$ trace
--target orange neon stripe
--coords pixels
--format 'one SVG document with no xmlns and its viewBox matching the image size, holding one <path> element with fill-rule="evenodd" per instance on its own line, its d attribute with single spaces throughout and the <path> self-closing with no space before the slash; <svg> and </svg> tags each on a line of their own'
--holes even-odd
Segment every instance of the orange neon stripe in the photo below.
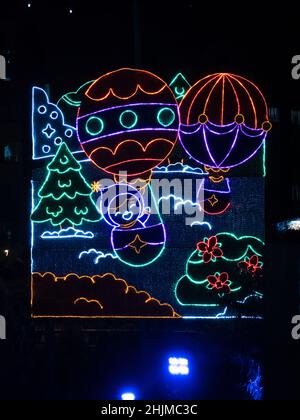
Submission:
<svg viewBox="0 0 300 420">
<path fill-rule="evenodd" d="M 194 103 L 201 92 L 208 84 L 213 82 L 219 75 L 219 74 L 214 75 L 210 75 L 206 77 L 205 78 L 200 80 L 198 83 L 207 78 L 210 77 L 214 76 L 214 77 L 204 84 L 200 90 L 197 93 L 193 99 L 188 109 L 187 120 L 187 124 L 190 124 L 190 118 L 191 108 L 192 108 Z M 193 86 L 194 89 L 197 84 Z M 187 92 L 186 97 L 188 97 L 188 94 Z M 180 103 L 183 104 L 184 102 Z M 205 113 L 203 112 L 202 112 L 200 113 Z"/>
<path fill-rule="evenodd" d="M 148 292 L 144 291 L 139 291 L 133 286 L 131 286 L 123 279 L 116 277 L 115 274 L 109 272 L 92 276 L 85 275 L 81 276 L 75 273 L 70 273 L 65 276 L 57 276 L 51 272 L 45 272 L 44 274 L 37 272 L 33 272 L 31 278 L 31 293 L 32 291 L 31 300 L 32 303 L 34 299 L 33 276 L 36 274 L 43 278 L 47 275 L 53 276 L 55 282 L 58 282 L 59 279 L 65 281 L 70 276 L 75 276 L 78 280 L 85 279 L 89 279 L 94 285 L 96 282 L 95 278 L 104 278 L 108 276 L 113 277 L 115 281 L 124 283 L 125 287 L 125 293 L 128 293 L 129 289 L 133 289 L 136 293 L 140 294 L 143 293 L 147 296 L 147 300 L 156 300 L 160 306 L 169 306 L 173 313 L 173 316 L 149 316 L 149 318 L 168 318 L 181 317 L 175 311 L 171 305 L 166 303 L 162 303 L 158 300 L 152 297 Z M 147 318 L 147 316 L 86 316 L 66 315 L 62 316 L 56 315 L 33 315 L 32 313 L 32 317 L 41 318 L 45 317 L 56 318 L 66 317 L 67 318 L 132 318 Z"/>
<path fill-rule="evenodd" d="M 105 99 L 111 94 L 115 97 L 122 100 L 126 100 L 136 95 L 137 91 L 140 90 L 145 94 L 154 95 L 159 93 L 167 87 L 168 88 L 169 88 L 166 82 L 162 79 L 156 75 L 148 71 L 144 70 L 128 68 L 120 68 L 122 69 L 115 70 L 105 74 L 100 77 L 91 84 L 87 90 L 85 94 L 89 99 L 96 101 L 100 101 Z M 89 93 L 92 88 L 98 83 L 100 79 L 103 79 L 108 77 L 112 74 L 119 72 L 124 70 L 127 71 L 131 71 L 140 72 L 148 75 L 162 82 L 163 86 L 159 90 L 155 91 L 147 91 L 145 90 L 138 84 L 133 94 L 126 96 L 123 97 L 118 95 L 114 93 L 113 88 L 110 88 L 107 94 L 104 96 L 100 98 L 93 98 Z M 174 96 L 174 100 L 176 104 L 175 96 L 170 88 L 170 93 Z"/>
<path fill-rule="evenodd" d="M 149 95 L 153 95 L 157 94 L 161 92 L 165 89 L 167 85 L 166 84 L 161 88 L 158 90 L 154 92 L 149 92 L 145 90 L 138 84 L 135 90 L 131 95 L 127 96 L 123 96 L 123 97 L 116 94 L 115 93 L 113 89 L 114 88 L 110 88 L 108 92 L 105 96 L 101 98 L 95 99 L 91 97 L 86 93 L 86 96 L 90 97 L 88 98 L 94 101 L 101 101 L 107 99 L 110 95 L 110 94 L 115 97 L 122 100 L 127 100 L 133 97 L 134 96 L 140 91 L 144 93 Z"/>
<path fill-rule="evenodd" d="M 251 103 L 254 114 L 255 126 L 256 129 L 257 127 L 257 117 L 256 108 L 254 104 L 253 100 L 249 92 L 245 86 L 236 78 L 232 75 L 231 76 L 232 78 L 238 82 L 240 86 L 244 89 L 248 96 Z"/>
<path fill-rule="evenodd" d="M 73 304 L 77 304 L 78 302 L 82 300 L 88 303 L 95 303 L 102 309 L 104 308 L 102 304 L 98 300 L 94 299 L 88 300 L 88 299 L 84 297 L 79 297 L 81 298 L 77 298 L 73 303 Z"/>
<path fill-rule="evenodd" d="M 155 142 L 159 141 L 159 142 L 163 141 L 168 143 L 172 145 L 173 147 L 174 143 L 174 142 L 171 141 L 163 138 L 157 138 L 152 140 L 144 146 L 143 145 L 142 143 L 137 140 L 129 139 L 123 141 L 118 144 L 114 150 L 106 146 L 100 146 L 92 151 L 90 155 L 87 157 L 90 157 L 97 151 L 101 149 L 105 149 L 110 151 L 115 156 L 118 150 L 123 144 L 128 143 L 137 143 L 140 147 L 141 145 L 141 149 L 145 152 L 150 145 Z"/>
</svg>

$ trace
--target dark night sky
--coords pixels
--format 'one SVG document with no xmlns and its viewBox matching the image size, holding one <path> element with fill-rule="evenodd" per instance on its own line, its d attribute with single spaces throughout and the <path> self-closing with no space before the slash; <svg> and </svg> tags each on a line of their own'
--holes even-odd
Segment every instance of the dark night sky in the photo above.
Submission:
<svg viewBox="0 0 300 420">
<path fill-rule="evenodd" d="M 291 60 L 294 55 L 299 54 L 297 14 L 292 7 L 263 6 L 262 2 L 228 2 L 220 6 L 219 2 L 204 2 L 197 0 L 143 0 L 111 1 L 73 0 L 31 0 L 32 7 L 27 7 L 28 1 L 10 1 L 1 6 L 0 27 L 0 54 L 9 51 L 10 64 L 8 70 L 13 80 L 20 81 L 23 87 L 28 86 L 24 96 L 29 98 L 32 85 L 49 86 L 53 100 L 58 99 L 63 93 L 75 89 L 85 82 L 94 79 L 107 72 L 122 67 L 144 68 L 155 73 L 169 83 L 178 70 L 183 72 L 192 84 L 209 73 L 222 72 L 233 72 L 250 79 L 262 89 L 270 106 L 280 108 L 281 128 L 269 149 L 270 157 L 269 172 L 273 178 L 274 191 L 280 188 L 289 197 L 280 201 L 286 203 L 286 215 L 290 212 L 290 196 L 291 186 L 287 187 L 286 182 L 280 175 L 280 167 L 292 158 L 296 160 L 288 168 L 298 168 L 297 145 L 293 144 L 289 131 L 291 109 L 300 110 L 300 82 L 291 78 Z M 300 175 L 298 170 L 290 169 L 289 182 Z M 13 97 L 11 109 L 16 108 Z M 291 156 L 290 148 L 297 149 Z M 273 211 L 275 219 L 280 217 Z M 69 13 L 70 7 L 74 13 Z"/>
<path fill-rule="evenodd" d="M 255 81 L 273 101 L 277 102 L 284 82 L 289 82 L 290 62 L 291 56 L 297 53 L 293 45 L 297 39 L 293 33 L 298 31 L 291 21 L 292 9 L 288 17 L 274 7 L 271 11 L 262 9 L 262 5 L 249 2 L 219 6 L 218 2 L 153 0 L 140 1 L 136 0 L 118 1 L 32 1 L 32 8 L 27 8 L 27 1 L 16 2 L 10 1 L 8 6 L 1 6 L 2 19 L 8 23 L 2 30 L 4 42 L 8 45 L 12 55 L 12 65 L 17 60 L 14 72 L 17 78 L 26 78 L 38 83 L 48 82 L 61 92 L 65 86 L 74 87 L 107 71 L 126 66 L 145 68 L 168 80 L 178 71 L 183 71 L 192 82 L 199 78 L 211 72 L 227 71 L 239 73 Z M 20 62 L 27 63 L 20 67 Z M 69 13 L 71 7 L 74 13 Z"/>
</svg>

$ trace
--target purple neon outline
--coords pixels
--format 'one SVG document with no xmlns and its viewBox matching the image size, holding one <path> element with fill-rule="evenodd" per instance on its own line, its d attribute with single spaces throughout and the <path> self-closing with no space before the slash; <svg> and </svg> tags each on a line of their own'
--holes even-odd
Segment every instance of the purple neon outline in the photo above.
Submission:
<svg viewBox="0 0 300 420">
<path fill-rule="evenodd" d="M 267 136 L 267 132 L 266 132 L 262 129 L 256 129 L 259 131 L 263 131 L 257 136 L 249 136 L 243 132 L 244 135 L 250 138 L 261 138 L 264 132 L 264 136 L 261 140 L 261 143 L 253 153 L 247 158 L 234 165 L 224 166 L 220 166 L 216 165 L 215 160 L 212 158 L 210 150 L 207 143 L 206 134 L 204 129 L 203 132 L 203 136 L 205 143 L 206 148 L 209 155 L 216 168 L 233 168 L 242 165 L 253 157 L 263 145 L 265 141 Z M 191 134 L 195 134 L 193 133 L 184 133 L 183 131 L 179 130 L 179 140 L 185 151 L 192 159 L 198 163 L 203 165 L 212 166 L 212 165 L 199 160 L 194 157 L 187 149 L 181 137 L 181 133 L 188 135 Z M 217 134 L 222 136 L 222 133 Z M 220 165 L 225 161 L 223 160 Z M 202 125 L 203 128 L 206 125 Z"/>
<path fill-rule="evenodd" d="M 157 242 L 159 243 L 151 242 L 147 242 L 147 245 L 154 245 L 152 246 L 159 245 L 163 245 L 165 244 L 165 240 L 164 242 Z M 123 250 L 129 248 L 129 244 L 121 248 L 114 248 L 115 251 L 118 251 Z"/>
<path fill-rule="evenodd" d="M 209 122 L 210 124 L 216 127 L 229 127 L 229 126 L 237 124 L 234 120 L 233 122 L 226 124 L 222 124 L 222 125 L 214 123 L 210 121 Z"/>
<path fill-rule="evenodd" d="M 78 134 L 78 138 L 81 144 L 84 144 L 93 142 L 101 139 L 118 135 L 126 133 L 148 131 L 169 131 L 178 132 L 178 129 L 170 129 L 152 128 L 144 128 L 140 129 L 126 130 L 109 134 L 95 138 L 88 140 L 84 141 L 80 141 L 79 136 Z"/>
<path fill-rule="evenodd" d="M 225 157 L 220 164 L 221 166 L 225 160 L 226 162 L 226 160 L 230 155 L 232 151 L 236 144 L 238 137 L 238 136 L 240 132 L 240 128 L 238 127 L 234 140 L 230 148 L 230 149 Z"/>
<path fill-rule="evenodd" d="M 251 131 L 255 131 L 255 130 L 260 132 L 259 134 L 255 136 L 256 135 L 251 135 L 247 133 L 244 131 L 244 127 L 243 126 L 245 125 L 242 125 L 241 128 L 242 133 L 246 136 L 250 138 L 256 138 L 265 134 L 266 133 L 268 133 L 264 130 L 262 129 L 252 129 L 246 126 L 245 127 Z"/>
<path fill-rule="evenodd" d="M 161 222 L 159 223 L 150 227 L 153 227 L 162 226 L 163 230 L 164 242 L 158 243 L 157 244 L 165 245 L 166 241 L 166 231 L 165 226 L 163 222 Z M 119 229 L 116 227 L 112 229 L 111 236 L 111 241 L 112 249 L 116 252 L 117 250 L 121 250 L 126 248 L 129 244 L 126 246 L 122 248 L 115 248 L 113 238 L 113 232 Z M 141 228 L 137 228 L 133 229 L 128 229 L 125 231 L 132 231 L 141 230 Z M 150 264 L 152 261 L 152 260 L 148 263 L 146 264 Z M 117 256 L 122 262 L 122 261 L 118 255 Z M 120 231 L 124 230 L 125 229 L 120 229 Z M 153 242 L 152 244 L 154 244 Z M 137 265 L 138 267 L 138 264 Z"/>
<path fill-rule="evenodd" d="M 231 129 L 228 131 L 220 133 L 210 129 L 209 127 L 205 126 L 205 130 L 206 129 L 210 132 L 217 135 L 223 135 L 228 134 L 234 132 L 234 131 L 239 129 L 238 125 L 236 126 L 235 126 Z"/>
<path fill-rule="evenodd" d="M 183 133 L 184 134 L 193 134 L 199 131 L 200 129 L 203 125 L 204 124 L 198 123 L 190 125 L 183 124 L 181 123 L 179 127 L 179 131 Z M 195 131 L 187 132 L 183 131 L 182 126 L 185 127 L 194 127 L 194 126 L 196 127 Z"/>
<path fill-rule="evenodd" d="M 200 128 L 201 126 L 205 126 L 209 131 L 213 132 L 208 126 L 207 128 L 207 123 L 203 124 L 202 124 L 198 122 L 194 124 L 186 124 L 180 123 L 180 125 L 179 130 L 185 134 L 193 134 L 197 132 Z M 220 134 L 225 134 L 233 131 L 238 125 L 236 122 L 234 122 L 227 124 L 221 125 L 215 124 L 209 121 L 208 122 L 215 127 L 233 127 L 233 129 L 227 132 L 222 133 Z M 183 131 L 182 127 L 196 127 L 196 129 L 195 131 L 187 132 Z M 217 133 L 215 134 L 219 134 L 221 133 Z"/>
<path fill-rule="evenodd" d="M 249 127 L 245 124 L 238 124 L 234 122 L 229 124 L 223 125 L 219 125 L 208 122 L 215 127 L 231 127 L 233 128 L 225 132 L 220 133 L 211 129 L 207 124 L 196 123 L 196 124 L 189 125 L 183 124 L 181 122 L 179 129 L 183 134 L 188 134 L 186 135 L 194 134 L 200 130 L 201 126 L 205 126 L 206 129 L 211 133 L 219 135 L 228 134 L 232 132 L 236 129 L 240 127 L 242 128 L 245 127 L 250 131 L 256 132 L 260 134 L 254 135 L 250 135 L 246 133 L 242 130 L 243 134 L 244 134 L 248 137 L 252 137 L 254 138 L 258 137 L 265 132 L 263 129 L 253 129 Z M 193 126 L 197 127 L 195 131 L 191 131 L 189 132 L 183 130 L 182 127 L 193 127 Z"/>
<path fill-rule="evenodd" d="M 205 124 L 197 123 L 197 127 L 195 131 L 189 131 L 191 132 L 183 131 L 183 128 L 182 130 L 181 126 L 189 127 L 187 125 L 181 124 L 180 129 L 181 132 L 185 134 L 194 134 L 198 132 L 200 130 L 201 126 L 205 126 L 206 129 L 211 132 L 215 134 L 220 135 L 227 134 L 232 132 L 236 129 L 237 129 L 239 125 L 235 123 L 229 125 L 234 126 L 231 128 L 225 132 L 225 131 L 221 133 L 214 131 Z M 225 126 L 221 126 L 213 125 L 216 127 L 227 127 Z"/>
<path fill-rule="evenodd" d="M 225 193 L 223 194 L 231 193 L 230 180 L 229 178 L 225 178 L 225 179 L 227 186 L 227 191 L 225 190 L 220 191 L 218 190 L 213 190 L 205 188 L 205 183 L 204 186 L 204 191 L 210 192 L 221 193 L 219 194 Z"/>
<path fill-rule="evenodd" d="M 121 105 L 108 108 L 96 111 L 92 113 L 86 114 L 82 116 L 77 117 L 77 120 L 83 119 L 90 116 L 108 111 L 115 110 L 113 109 L 129 108 L 133 106 L 169 106 L 176 107 L 177 111 L 177 114 L 179 114 L 179 108 L 177 104 L 161 103 L 132 103 L 134 104 Z"/>
<path fill-rule="evenodd" d="M 207 141 L 205 128 L 203 125 L 203 136 L 205 144 L 206 149 L 213 163 L 216 165 L 215 159 L 213 157 L 209 148 Z"/>
</svg>

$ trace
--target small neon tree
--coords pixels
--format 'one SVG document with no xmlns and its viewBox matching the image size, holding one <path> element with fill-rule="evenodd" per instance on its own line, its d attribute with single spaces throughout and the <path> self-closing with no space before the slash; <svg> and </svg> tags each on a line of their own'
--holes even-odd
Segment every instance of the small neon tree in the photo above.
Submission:
<svg viewBox="0 0 300 420">
<path fill-rule="evenodd" d="M 99 221 L 101 217 L 92 199 L 92 189 L 81 174 L 82 167 L 74 157 L 65 143 L 62 143 L 53 159 L 47 167 L 48 171 L 46 179 L 38 193 L 39 201 L 32 214 L 31 219 L 37 223 L 51 222 L 52 226 L 60 226 L 60 229 L 68 227 L 80 226 L 84 221 L 91 222 Z"/>
</svg>

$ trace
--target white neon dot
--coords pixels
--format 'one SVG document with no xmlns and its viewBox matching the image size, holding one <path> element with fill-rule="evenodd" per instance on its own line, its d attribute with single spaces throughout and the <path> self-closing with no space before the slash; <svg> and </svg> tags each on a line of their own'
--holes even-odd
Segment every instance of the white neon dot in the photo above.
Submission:
<svg viewBox="0 0 300 420">
<path fill-rule="evenodd" d="M 73 132 L 72 131 L 71 129 L 67 129 L 65 132 L 65 136 L 69 138 L 72 137 Z"/>
<path fill-rule="evenodd" d="M 42 148 L 43 153 L 48 154 L 50 151 L 50 146 L 46 145 L 45 144 Z"/>
<path fill-rule="evenodd" d="M 135 400 L 135 396 L 134 393 L 130 392 L 125 392 L 127 393 L 123 393 L 121 396 L 121 399 L 124 400 Z"/>
<path fill-rule="evenodd" d="M 46 107 L 43 105 L 42 105 L 38 108 L 38 112 L 41 114 L 45 114 L 47 111 Z"/>
<path fill-rule="evenodd" d="M 58 146 L 59 145 L 62 143 L 62 138 L 60 137 L 56 137 L 54 141 L 54 144 Z"/>
<path fill-rule="evenodd" d="M 50 115 L 51 120 L 52 119 L 56 119 L 58 117 L 58 113 L 56 111 L 52 111 Z"/>
</svg>

